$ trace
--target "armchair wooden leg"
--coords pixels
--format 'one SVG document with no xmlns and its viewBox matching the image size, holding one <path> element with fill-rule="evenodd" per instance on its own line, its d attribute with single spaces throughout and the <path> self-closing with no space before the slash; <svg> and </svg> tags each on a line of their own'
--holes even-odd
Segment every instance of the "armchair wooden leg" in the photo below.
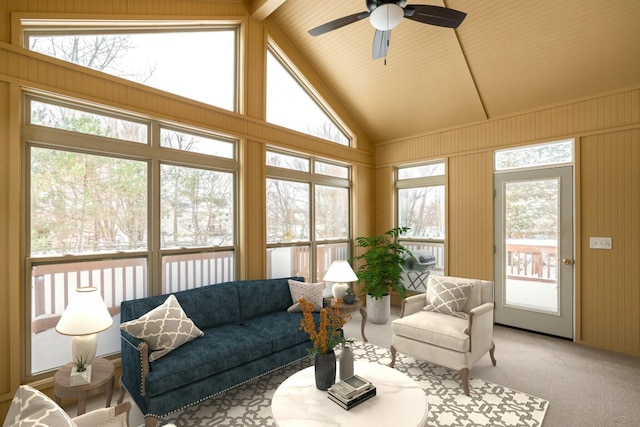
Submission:
<svg viewBox="0 0 640 427">
<path fill-rule="evenodd" d="M 123 383 L 121 378 L 120 381 L 120 394 L 117 400 L 117 404 L 121 404 L 124 400 L 126 389 Z"/>
<path fill-rule="evenodd" d="M 496 360 L 494 355 L 495 349 L 495 344 L 496 343 L 492 342 L 491 347 L 489 351 L 490 356 L 493 366 L 496 366 L 497 361 Z"/>
<path fill-rule="evenodd" d="M 151 416 L 145 416 L 145 422 L 144 427 L 156 427 L 158 422 L 158 418 Z"/>
<path fill-rule="evenodd" d="M 389 366 L 392 368 L 394 367 L 395 363 L 396 356 L 396 352 L 397 352 L 394 346 L 391 346 L 390 350 L 391 352 L 392 358 L 391 362 Z"/>
<path fill-rule="evenodd" d="M 465 396 L 469 396 L 469 369 L 467 368 L 463 368 L 460 372 L 461 379 L 464 392 Z"/>
</svg>

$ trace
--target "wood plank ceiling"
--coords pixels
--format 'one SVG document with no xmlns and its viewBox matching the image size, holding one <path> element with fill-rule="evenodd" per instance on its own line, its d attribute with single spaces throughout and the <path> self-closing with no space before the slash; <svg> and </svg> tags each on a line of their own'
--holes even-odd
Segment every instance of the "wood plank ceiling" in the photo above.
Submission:
<svg viewBox="0 0 640 427">
<path fill-rule="evenodd" d="M 270 20 L 282 30 L 375 142 L 386 142 L 512 114 L 585 97 L 640 85 L 640 0 L 451 0 L 445 1 L 409 0 L 408 4 L 430 4 L 449 7 L 468 13 L 465 20 L 457 30 L 421 24 L 405 19 L 393 30 L 386 65 L 383 60 L 372 61 L 371 52 L 374 29 L 366 19 L 317 37 L 310 37 L 308 30 L 329 21 L 366 10 L 365 0 L 254 0 L 252 7 L 256 19 Z"/>
</svg>

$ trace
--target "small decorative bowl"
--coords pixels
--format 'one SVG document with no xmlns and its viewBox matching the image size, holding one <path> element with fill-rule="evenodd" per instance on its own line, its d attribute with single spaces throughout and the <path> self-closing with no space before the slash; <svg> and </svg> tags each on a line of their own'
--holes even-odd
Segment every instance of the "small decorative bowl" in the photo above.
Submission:
<svg viewBox="0 0 640 427">
<path fill-rule="evenodd" d="M 354 304 L 357 299 L 356 295 L 344 295 L 343 300 L 344 303 L 347 304 Z"/>
</svg>

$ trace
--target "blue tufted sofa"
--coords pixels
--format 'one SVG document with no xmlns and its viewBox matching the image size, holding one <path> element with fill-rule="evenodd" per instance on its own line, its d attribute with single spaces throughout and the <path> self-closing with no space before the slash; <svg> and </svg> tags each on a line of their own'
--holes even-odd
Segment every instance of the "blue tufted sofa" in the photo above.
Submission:
<svg viewBox="0 0 640 427">
<path fill-rule="evenodd" d="M 287 278 L 278 279 L 237 281 L 203 287 L 174 293 L 183 310 L 205 334 L 185 344 L 154 362 L 148 362 L 149 349 L 146 343 L 121 330 L 122 392 L 119 401 L 123 399 L 125 389 L 129 392 L 145 417 L 145 427 L 155 426 L 158 419 L 184 407 L 197 403 L 218 393 L 306 356 L 311 343 L 307 334 L 299 329 L 302 313 L 288 313 L 286 309 L 293 304 Z M 163 303 L 169 295 L 162 295 L 121 302 L 121 322 L 136 319 Z"/>
</svg>

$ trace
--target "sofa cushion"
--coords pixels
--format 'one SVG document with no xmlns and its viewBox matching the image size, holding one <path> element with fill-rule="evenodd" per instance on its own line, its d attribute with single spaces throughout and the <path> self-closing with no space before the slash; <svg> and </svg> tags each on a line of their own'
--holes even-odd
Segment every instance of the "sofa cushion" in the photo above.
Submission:
<svg viewBox="0 0 640 427">
<path fill-rule="evenodd" d="M 322 309 L 324 300 L 323 295 L 325 286 L 324 282 L 314 283 L 302 282 L 290 279 L 288 282 L 291 296 L 293 303 L 287 310 L 289 312 L 302 312 L 302 308 L 299 302 L 299 300 L 303 298 L 308 301 L 314 304 L 313 311 L 318 312 Z"/>
<path fill-rule="evenodd" d="M 462 312 L 465 305 L 471 289 L 471 283 L 465 282 L 459 282 L 450 280 L 446 277 L 429 276 L 427 284 L 426 299 L 427 297 L 427 304 L 423 310 L 438 312 L 444 314 L 455 315 L 459 317 L 466 318 L 466 313 Z"/>
<path fill-rule="evenodd" d="M 182 307 L 187 316 L 201 329 L 229 323 L 237 323 L 240 318 L 240 312 L 236 282 L 226 282 L 173 293 Z M 147 297 L 134 300 L 125 301 L 121 302 L 121 322 L 136 319 L 160 305 L 166 300 L 168 294 Z"/>
<path fill-rule="evenodd" d="M 312 344 L 308 334 L 298 328 L 303 317 L 302 313 L 292 313 L 281 311 L 275 313 L 271 313 L 255 318 L 247 320 L 243 324 L 258 334 L 271 342 L 271 351 L 276 352 L 301 343 L 308 342 L 311 348 Z M 317 325 L 319 321 L 318 314 L 314 313 L 315 321 Z"/>
<path fill-rule="evenodd" d="M 144 340 L 149 346 L 151 353 L 149 357 L 149 361 L 155 361 L 184 344 L 194 339 L 203 335 L 203 333 L 184 312 L 178 301 L 174 295 L 170 295 L 163 304 L 153 309 L 139 318 L 125 322 L 120 325 L 121 328 L 135 337 Z"/>
<path fill-rule="evenodd" d="M 241 320 L 249 319 L 269 313 L 280 311 L 286 311 L 293 303 L 290 292 L 288 283 L 288 279 L 304 281 L 304 278 L 294 277 L 289 278 L 260 280 L 245 280 L 235 282 L 237 286 L 239 299 Z"/>
<path fill-rule="evenodd" d="M 240 318 L 237 287 L 235 282 L 229 282 L 218 284 L 210 285 L 186 291 L 182 291 L 175 294 L 186 313 L 200 329 L 205 329 L 220 325 L 231 323 L 237 323 Z"/>
<path fill-rule="evenodd" d="M 19 387 L 12 401 L 2 427 L 35 426 L 76 427 L 76 425 L 60 406 L 43 393 L 27 385 L 24 385 Z"/>
<path fill-rule="evenodd" d="M 263 357 L 271 353 L 272 344 L 268 339 L 261 336 L 252 329 L 242 325 L 225 325 L 204 331 L 203 336 L 173 351 L 170 356 L 157 360 L 151 364 L 151 368 L 146 380 L 146 390 L 149 395 L 154 396 L 169 391 L 259 358 Z"/>
<path fill-rule="evenodd" d="M 461 352 L 467 352 L 470 344 L 469 337 L 464 331 L 468 326 L 468 321 L 451 315 L 427 311 L 420 311 L 411 315 L 395 320 L 391 322 L 391 327 L 393 334 L 403 336 L 414 340 L 432 344 L 442 347 Z"/>
</svg>

